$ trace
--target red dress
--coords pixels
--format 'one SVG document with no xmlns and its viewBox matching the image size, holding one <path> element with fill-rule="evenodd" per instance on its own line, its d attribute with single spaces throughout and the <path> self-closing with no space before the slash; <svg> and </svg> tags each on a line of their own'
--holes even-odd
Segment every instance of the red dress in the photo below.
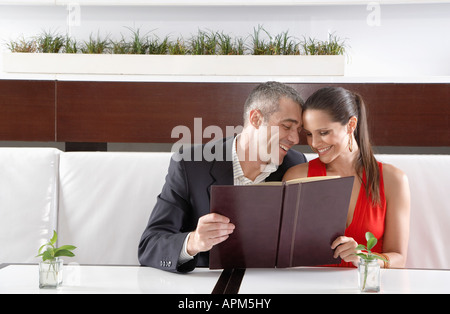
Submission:
<svg viewBox="0 0 450 314">
<path fill-rule="evenodd" d="M 378 162 L 380 174 L 380 205 L 374 206 L 371 201 L 367 198 L 364 186 L 366 183 L 366 175 L 364 170 L 363 173 L 363 184 L 361 186 L 355 208 L 352 221 L 345 231 L 345 236 L 353 238 L 357 243 L 366 245 L 365 233 L 370 230 L 378 240 L 377 245 L 372 250 L 373 252 L 382 253 L 383 239 L 385 228 L 386 204 L 384 189 L 382 166 L 382 163 Z M 308 169 L 308 177 L 317 176 L 326 176 L 326 165 L 317 158 L 309 162 Z M 329 266 L 354 267 L 352 263 L 342 261 L 341 264 L 331 265 L 326 265 Z"/>
</svg>

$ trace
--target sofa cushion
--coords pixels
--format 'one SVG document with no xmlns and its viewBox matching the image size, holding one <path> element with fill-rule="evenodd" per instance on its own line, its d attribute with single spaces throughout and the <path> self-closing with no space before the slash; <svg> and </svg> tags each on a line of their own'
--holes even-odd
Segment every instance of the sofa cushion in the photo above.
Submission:
<svg viewBox="0 0 450 314">
<path fill-rule="evenodd" d="M 92 152 L 69 152 L 62 155 L 60 162 L 60 195 L 58 225 L 61 244 L 71 244 L 77 246 L 74 257 L 67 261 L 83 264 L 106 264 L 139 265 L 137 254 L 137 249 L 139 241 L 164 182 L 171 155 L 171 153 L 138 153 Z"/>
<path fill-rule="evenodd" d="M 53 148 L 0 148 L 0 263 L 25 263 L 36 262 L 40 259 L 36 257 L 39 247 L 50 239 L 56 226 L 57 204 L 57 190 L 59 158 L 61 151 Z"/>
<path fill-rule="evenodd" d="M 376 155 L 379 161 L 393 165 L 405 172 L 408 177 L 411 195 L 410 235 L 406 268 L 419 268 L 450 269 L 450 252 L 447 239 L 450 239 L 450 195 L 449 191 L 450 155 L 386 155 Z"/>
</svg>

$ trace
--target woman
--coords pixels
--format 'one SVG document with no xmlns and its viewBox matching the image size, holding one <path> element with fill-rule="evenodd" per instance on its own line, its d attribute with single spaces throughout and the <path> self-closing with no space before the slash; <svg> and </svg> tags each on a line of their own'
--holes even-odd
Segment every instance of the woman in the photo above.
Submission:
<svg viewBox="0 0 450 314">
<path fill-rule="evenodd" d="M 378 240 L 378 244 L 371 250 L 382 255 L 388 262 L 378 261 L 382 267 L 391 267 L 400 268 L 405 266 L 409 234 L 410 196 L 408 180 L 405 174 L 400 170 L 389 164 L 382 164 L 375 159 L 369 138 L 365 106 L 362 99 L 359 95 L 345 89 L 337 87 L 327 87 L 319 90 L 309 97 L 303 108 L 303 128 L 306 133 L 308 143 L 314 152 L 318 153 L 319 157 L 305 164 L 300 164 L 290 169 L 285 175 L 283 181 L 301 177 L 332 175 L 347 176 L 355 176 L 347 218 L 345 235 L 337 238 L 331 245 L 331 249 L 335 250 L 334 257 L 339 257 L 343 260 L 339 266 L 353 267 L 358 264 L 359 258 L 354 254 L 357 243 L 366 244 L 365 233 L 370 230 Z"/>
</svg>

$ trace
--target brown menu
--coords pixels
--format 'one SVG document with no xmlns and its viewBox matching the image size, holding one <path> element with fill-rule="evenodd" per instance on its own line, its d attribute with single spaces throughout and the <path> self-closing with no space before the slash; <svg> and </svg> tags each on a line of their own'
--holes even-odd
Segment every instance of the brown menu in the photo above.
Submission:
<svg viewBox="0 0 450 314">
<path fill-rule="evenodd" d="M 344 235 L 349 204 L 353 185 L 354 177 L 315 177 L 295 180 L 257 185 L 235 186 L 211 186 L 211 198 L 210 205 L 211 211 L 228 217 L 236 227 L 234 231 L 227 240 L 213 247 L 210 252 L 210 269 L 247 268 L 280 268 L 302 266 L 313 266 L 340 263 L 340 259 L 334 259 L 331 244 L 338 236 Z"/>
</svg>

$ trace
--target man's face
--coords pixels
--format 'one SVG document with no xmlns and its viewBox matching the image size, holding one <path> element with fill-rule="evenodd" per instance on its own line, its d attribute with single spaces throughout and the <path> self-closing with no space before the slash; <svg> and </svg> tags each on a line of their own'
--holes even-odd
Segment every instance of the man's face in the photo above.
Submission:
<svg viewBox="0 0 450 314">
<path fill-rule="evenodd" d="M 281 98 L 279 102 L 279 110 L 271 115 L 267 124 L 261 126 L 258 130 L 260 160 L 264 162 L 272 162 L 276 164 L 281 164 L 289 149 L 293 146 L 299 143 L 299 133 L 301 130 L 301 106 L 289 98 Z M 265 145 L 266 149 L 262 149 Z"/>
</svg>

